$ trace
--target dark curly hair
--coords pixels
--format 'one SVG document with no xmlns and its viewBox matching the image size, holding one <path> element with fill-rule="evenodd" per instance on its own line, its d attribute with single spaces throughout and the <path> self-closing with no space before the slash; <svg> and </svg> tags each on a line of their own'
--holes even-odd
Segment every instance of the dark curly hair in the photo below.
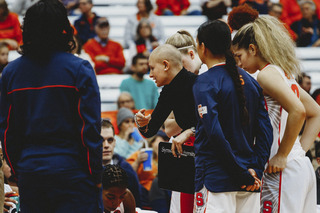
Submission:
<svg viewBox="0 0 320 213">
<path fill-rule="evenodd" d="M 238 30 L 243 26 L 248 23 L 253 22 L 259 16 L 259 12 L 251 7 L 247 4 L 244 4 L 233 8 L 231 12 L 229 13 L 228 18 L 228 24 L 232 29 L 233 30 Z"/>
<path fill-rule="evenodd" d="M 127 188 L 128 184 L 128 177 L 125 171 L 121 167 L 117 165 L 112 165 L 110 164 L 105 167 L 105 168 L 102 175 L 102 183 L 103 189 L 107 190 L 108 189 L 111 187 L 122 187 Z"/>
<path fill-rule="evenodd" d="M 73 36 L 74 32 L 72 28 L 68 19 L 67 12 L 63 4 L 58 0 L 41 0 L 29 8 L 26 13 L 24 20 L 23 29 L 23 39 L 22 54 L 30 57 L 34 59 L 42 62 L 48 60 L 51 54 L 56 51 L 71 52 L 76 46 Z"/>
</svg>

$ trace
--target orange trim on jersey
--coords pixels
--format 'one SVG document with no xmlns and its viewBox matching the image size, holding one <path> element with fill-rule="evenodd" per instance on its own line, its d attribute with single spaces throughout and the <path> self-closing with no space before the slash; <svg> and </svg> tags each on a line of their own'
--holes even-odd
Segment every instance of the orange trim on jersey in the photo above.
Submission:
<svg viewBox="0 0 320 213">
<path fill-rule="evenodd" d="M 72 88 L 76 90 L 78 92 L 79 92 L 78 88 L 74 86 L 62 85 L 46 85 L 48 86 L 36 87 L 29 87 L 25 88 L 15 89 L 11 91 L 10 91 L 7 93 L 8 95 L 14 92 L 28 90 L 38 90 L 46 88 L 60 88 L 58 87 L 65 88 Z"/>
<path fill-rule="evenodd" d="M 269 65 L 271 64 L 269 63 L 267 63 L 261 70 L 261 71 Z"/>
<path fill-rule="evenodd" d="M 81 114 L 80 107 L 81 99 L 79 99 L 78 106 L 78 110 L 79 116 L 81 119 L 83 123 L 83 125 L 81 131 L 81 138 L 82 144 L 87 151 L 87 155 L 88 167 L 90 174 L 92 174 L 92 172 L 90 164 L 90 159 L 89 150 L 87 146 L 85 145 L 83 135 L 85 124 L 85 122 Z"/>
<path fill-rule="evenodd" d="M 7 133 L 9 126 L 9 122 L 11 111 L 12 105 L 10 105 L 8 113 L 7 122 L 7 127 L 4 133 L 4 147 L 8 162 L 9 165 L 14 175 L 16 175 L 16 174 L 15 170 L 14 170 L 10 159 L 7 152 Z"/>
</svg>

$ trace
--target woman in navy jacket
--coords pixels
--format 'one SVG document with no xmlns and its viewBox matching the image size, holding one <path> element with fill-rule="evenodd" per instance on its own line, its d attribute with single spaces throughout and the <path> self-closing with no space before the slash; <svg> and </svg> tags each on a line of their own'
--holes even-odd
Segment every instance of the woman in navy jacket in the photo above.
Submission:
<svg viewBox="0 0 320 213">
<path fill-rule="evenodd" d="M 193 87 L 193 92 L 197 110 L 198 124 L 196 130 L 196 139 L 194 144 L 196 157 L 195 158 L 196 174 L 195 181 L 196 185 L 195 204 L 196 212 L 226 212 L 230 213 L 237 212 L 259 212 L 259 193 L 252 193 L 259 189 L 261 184 L 260 180 L 266 163 L 269 157 L 272 140 L 272 129 L 268 115 L 264 107 L 264 101 L 261 89 L 256 81 L 243 70 L 237 67 L 230 49 L 231 43 L 231 35 L 228 25 L 220 20 L 202 24 L 198 29 L 197 42 L 198 53 L 201 60 L 208 66 L 209 70 L 198 77 Z"/>
<path fill-rule="evenodd" d="M 14 61 L 3 71 L 0 106 L 0 137 L 5 158 L 18 180 L 22 212 L 95 212 L 103 212 L 101 193 L 102 156 L 102 138 L 100 134 L 101 125 L 100 110 L 100 96 L 94 71 L 89 63 L 69 53 L 76 46 L 73 37 L 73 31 L 68 20 L 66 11 L 62 3 L 57 0 L 42 0 L 29 8 L 24 19 L 22 56 Z"/>
</svg>

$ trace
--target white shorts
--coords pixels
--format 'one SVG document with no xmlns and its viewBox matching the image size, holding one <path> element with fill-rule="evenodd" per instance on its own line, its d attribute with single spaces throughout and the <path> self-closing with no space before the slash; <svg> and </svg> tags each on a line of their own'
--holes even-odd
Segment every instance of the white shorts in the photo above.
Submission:
<svg viewBox="0 0 320 213">
<path fill-rule="evenodd" d="M 192 213 L 193 211 L 194 194 L 181 193 L 181 192 L 172 191 L 170 206 L 170 213 Z"/>
<path fill-rule="evenodd" d="M 219 193 L 209 192 L 204 186 L 200 191 L 195 193 L 194 213 L 206 213 L 204 212 L 211 213 L 259 213 L 259 208 L 260 194 L 256 192 L 246 192 L 242 191 L 228 192 L 223 192 Z"/>
<path fill-rule="evenodd" d="M 274 174 L 264 174 L 262 181 L 263 181 L 261 195 L 261 213 L 316 213 L 316 206 L 317 202 L 316 197 L 316 184 L 315 173 L 310 161 L 308 157 L 299 157 L 299 158 L 291 160 L 287 163 L 286 168 L 282 172 Z"/>
</svg>

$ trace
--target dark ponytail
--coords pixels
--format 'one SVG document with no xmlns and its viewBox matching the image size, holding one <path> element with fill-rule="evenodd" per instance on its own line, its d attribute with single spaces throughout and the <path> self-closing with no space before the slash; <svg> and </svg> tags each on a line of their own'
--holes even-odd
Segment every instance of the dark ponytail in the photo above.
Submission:
<svg viewBox="0 0 320 213">
<path fill-rule="evenodd" d="M 228 25 L 224 22 L 217 20 L 213 21 L 209 21 L 202 24 L 198 29 L 198 33 L 197 37 L 199 44 L 203 43 L 210 51 L 213 55 L 222 56 L 226 57 L 226 69 L 232 80 L 235 86 L 238 99 L 239 103 L 240 113 L 240 118 L 243 125 L 248 124 L 249 120 L 248 112 L 246 106 L 246 101 L 243 88 L 237 67 L 236 62 L 230 49 L 231 45 L 231 34 Z"/>
<path fill-rule="evenodd" d="M 235 86 L 239 103 L 240 111 L 240 116 L 242 124 L 243 125 L 245 125 L 249 123 L 249 117 L 248 112 L 246 106 L 246 99 L 244 93 L 243 87 L 239 74 L 236 64 L 236 62 L 231 51 L 229 50 L 227 50 L 225 54 L 226 60 L 226 69 L 231 77 Z"/>
</svg>

